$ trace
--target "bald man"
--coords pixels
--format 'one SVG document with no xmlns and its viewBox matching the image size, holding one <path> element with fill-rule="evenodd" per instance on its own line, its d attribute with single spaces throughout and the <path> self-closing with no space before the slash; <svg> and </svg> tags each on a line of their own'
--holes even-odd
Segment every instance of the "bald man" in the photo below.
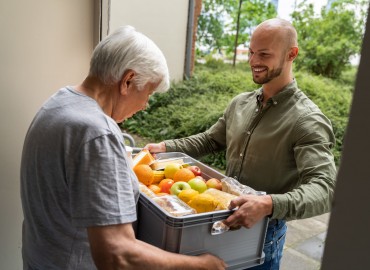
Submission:
<svg viewBox="0 0 370 270">
<path fill-rule="evenodd" d="M 235 178 L 240 182 L 257 190 L 266 191 L 267 196 L 243 195 L 231 202 L 230 209 L 239 207 L 225 222 L 229 226 L 243 226 L 250 228 L 267 215 L 270 218 L 264 248 L 265 260 L 263 264 L 249 269 L 279 269 L 285 240 L 287 220 L 307 218 L 329 212 L 335 184 L 336 170 L 332 151 L 335 141 L 330 120 L 320 110 L 298 87 L 292 71 L 293 62 L 298 54 L 297 32 L 291 23 L 282 19 L 274 18 L 261 23 L 255 30 L 251 38 L 249 50 L 249 61 L 254 82 L 262 86 L 257 90 L 240 94 L 233 99 L 222 116 L 210 129 L 202 133 L 185 138 L 166 141 L 145 146 L 152 152 L 179 151 L 196 157 L 226 149 L 226 175 Z"/>
</svg>

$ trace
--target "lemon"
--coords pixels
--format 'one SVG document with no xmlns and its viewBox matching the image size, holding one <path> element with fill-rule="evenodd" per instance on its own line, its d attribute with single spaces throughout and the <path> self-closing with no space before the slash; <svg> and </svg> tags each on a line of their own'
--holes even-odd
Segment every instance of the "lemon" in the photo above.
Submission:
<svg viewBox="0 0 370 270">
<path fill-rule="evenodd" d="M 182 190 L 178 195 L 179 199 L 180 199 L 186 203 L 187 203 L 195 196 L 199 194 L 199 192 L 193 189 L 185 189 L 187 190 Z"/>
<path fill-rule="evenodd" d="M 194 196 L 188 203 L 189 206 L 193 208 L 198 212 L 196 213 L 202 213 L 206 212 L 215 211 L 216 208 L 218 204 L 217 203 L 217 202 L 212 195 L 201 193 L 201 194 Z"/>
</svg>

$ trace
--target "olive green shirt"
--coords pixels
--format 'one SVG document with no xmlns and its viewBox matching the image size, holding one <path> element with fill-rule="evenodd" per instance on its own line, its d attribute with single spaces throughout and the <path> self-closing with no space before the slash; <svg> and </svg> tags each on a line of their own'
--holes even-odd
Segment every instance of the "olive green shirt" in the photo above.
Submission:
<svg viewBox="0 0 370 270">
<path fill-rule="evenodd" d="M 259 191 L 264 191 L 271 195 L 273 202 L 273 212 L 271 218 L 284 219 L 288 220 L 306 218 L 325 213 L 330 210 L 336 175 L 336 168 L 331 150 L 335 143 L 335 139 L 330 121 L 320 110 L 298 87 L 295 80 L 275 96 L 269 99 L 263 108 L 261 101 L 262 88 L 255 91 L 240 94 L 233 99 L 222 116 L 210 129 L 202 133 L 185 138 L 165 141 L 167 151 L 174 151 L 183 152 L 195 158 L 210 153 L 226 149 L 226 174 L 251 187 Z"/>
</svg>

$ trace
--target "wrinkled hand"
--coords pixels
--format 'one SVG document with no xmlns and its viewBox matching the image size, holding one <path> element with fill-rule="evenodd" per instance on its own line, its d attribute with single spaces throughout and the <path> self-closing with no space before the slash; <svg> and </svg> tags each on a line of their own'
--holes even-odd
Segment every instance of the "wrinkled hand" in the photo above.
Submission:
<svg viewBox="0 0 370 270">
<path fill-rule="evenodd" d="M 219 270 L 223 270 L 226 269 L 227 266 L 225 262 L 221 259 L 210 254 L 203 254 L 198 256 L 201 260 L 202 264 L 203 264 L 205 269 Z M 202 267 L 201 269 L 203 269 Z"/>
<path fill-rule="evenodd" d="M 271 196 L 267 195 L 262 196 L 254 195 L 244 195 L 232 200 L 230 204 L 229 209 L 233 209 L 237 207 L 239 208 L 223 222 L 230 227 L 234 227 L 243 226 L 247 228 L 250 228 L 259 221 L 266 216 L 272 214 L 272 200 Z"/>
<path fill-rule="evenodd" d="M 166 152 L 166 147 L 164 142 L 159 142 L 161 143 L 150 143 L 143 147 L 145 148 L 142 149 L 146 149 L 149 150 L 150 153 L 157 153 Z"/>
</svg>

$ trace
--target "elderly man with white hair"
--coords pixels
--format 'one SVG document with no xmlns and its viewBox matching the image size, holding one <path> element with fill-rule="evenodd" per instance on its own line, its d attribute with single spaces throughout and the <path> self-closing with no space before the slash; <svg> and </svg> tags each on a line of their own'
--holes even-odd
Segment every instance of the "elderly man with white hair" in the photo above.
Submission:
<svg viewBox="0 0 370 270">
<path fill-rule="evenodd" d="M 165 58 L 159 48 L 148 38 L 131 27 L 127 26 L 120 28 L 100 42 L 95 49 L 91 60 L 89 74 L 81 84 L 62 88 L 46 101 L 33 119 L 26 136 L 23 149 L 21 168 L 21 194 L 24 217 L 23 228 L 23 244 L 22 248 L 24 269 L 138 269 L 225 269 L 224 261 L 209 254 L 198 256 L 187 256 L 167 252 L 136 239 L 132 225 L 137 219 L 136 206 L 139 195 L 138 181 L 130 166 L 118 123 L 123 121 L 146 107 L 150 94 L 167 90 L 169 86 L 169 73 Z"/>
</svg>

